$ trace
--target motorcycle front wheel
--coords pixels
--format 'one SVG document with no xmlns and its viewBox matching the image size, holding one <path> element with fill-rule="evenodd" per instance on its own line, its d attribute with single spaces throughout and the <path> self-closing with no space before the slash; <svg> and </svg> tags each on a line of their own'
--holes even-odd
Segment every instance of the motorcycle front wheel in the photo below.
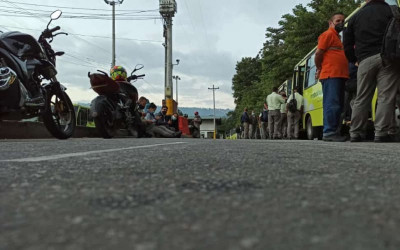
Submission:
<svg viewBox="0 0 400 250">
<path fill-rule="evenodd" d="M 48 131 L 55 137 L 59 139 L 66 139 L 70 138 L 73 134 L 75 130 L 76 124 L 76 117 L 73 105 L 68 95 L 64 92 L 50 91 L 46 93 L 45 107 L 43 115 L 42 114 L 44 124 Z"/>
<path fill-rule="evenodd" d="M 109 139 L 114 137 L 116 133 L 116 126 L 114 118 L 111 110 L 105 102 L 98 104 L 97 111 L 98 114 L 94 119 L 95 126 L 97 130 L 104 139 Z"/>
</svg>

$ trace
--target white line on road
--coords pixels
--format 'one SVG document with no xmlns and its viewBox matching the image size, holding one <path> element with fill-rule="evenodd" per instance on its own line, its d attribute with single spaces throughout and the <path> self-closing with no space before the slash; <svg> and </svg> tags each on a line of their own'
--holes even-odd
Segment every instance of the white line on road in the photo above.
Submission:
<svg viewBox="0 0 400 250">
<path fill-rule="evenodd" d="M 136 146 L 132 147 L 120 148 L 101 150 L 82 152 L 74 153 L 62 154 L 46 156 L 37 157 L 25 158 L 18 159 L 2 160 L 0 162 L 37 162 L 55 160 L 72 157 L 85 156 L 93 154 L 107 153 L 112 152 L 130 150 L 136 149 L 147 148 L 162 146 L 169 146 L 173 145 L 186 144 L 186 142 L 176 142 L 174 143 L 156 144 L 150 145 Z"/>
</svg>

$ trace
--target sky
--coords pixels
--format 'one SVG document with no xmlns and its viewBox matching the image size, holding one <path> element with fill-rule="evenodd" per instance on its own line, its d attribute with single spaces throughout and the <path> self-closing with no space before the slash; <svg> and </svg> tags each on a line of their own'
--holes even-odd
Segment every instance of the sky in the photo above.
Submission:
<svg viewBox="0 0 400 250">
<path fill-rule="evenodd" d="M 282 15 L 290 12 L 296 4 L 307 4 L 309 0 L 286 0 L 282 1 L 266 0 L 177 0 L 178 11 L 173 21 L 173 62 L 180 58 L 180 64 L 174 67 L 173 75 L 178 75 L 181 79 L 178 83 L 178 96 L 179 106 L 213 108 L 212 86 L 219 87 L 216 93 L 216 107 L 233 109 L 235 107 L 231 89 L 236 63 L 244 57 L 253 57 L 257 55 L 265 40 L 265 31 L 267 27 L 277 27 Z M 5 32 L 17 30 L 38 37 L 47 24 L 52 11 L 58 9 L 63 11 L 61 18 L 52 22 L 51 26 L 60 25 L 62 31 L 68 32 L 69 36 L 56 36 L 52 45 L 55 51 L 66 51 L 65 55 L 57 59 L 58 80 L 68 87 L 67 92 L 74 103 L 88 103 L 98 95 L 90 89 L 88 74 L 97 70 L 110 71 L 112 52 L 112 20 L 105 20 L 106 16 L 111 14 L 111 7 L 102 0 L 88 0 L 84 1 L 70 0 L 0 0 L 0 30 Z M 116 20 L 116 62 L 130 71 L 138 64 L 143 64 L 144 68 L 137 73 L 146 75 L 145 79 L 134 83 L 138 90 L 140 96 L 145 96 L 158 105 L 164 97 L 164 69 L 163 24 L 159 17 L 159 0 L 126 0 L 116 8 L 119 17 L 133 10 L 147 10 L 137 15 L 146 15 L 146 20 Z M 77 15 L 90 14 L 103 17 L 101 19 L 68 18 L 73 14 Z M 21 17 L 15 17 L 14 11 L 19 11 Z M 176 93 L 174 80 L 174 99 Z"/>
</svg>

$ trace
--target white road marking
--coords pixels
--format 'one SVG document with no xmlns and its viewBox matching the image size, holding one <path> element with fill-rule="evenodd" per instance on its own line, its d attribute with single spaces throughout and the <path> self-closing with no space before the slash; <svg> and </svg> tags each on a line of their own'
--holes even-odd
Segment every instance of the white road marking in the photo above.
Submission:
<svg viewBox="0 0 400 250">
<path fill-rule="evenodd" d="M 173 145 L 186 144 L 186 142 L 176 142 L 174 143 L 156 144 L 150 145 L 136 146 L 123 148 L 119 148 L 102 150 L 91 151 L 74 153 L 62 154 L 46 156 L 37 157 L 23 158 L 19 159 L 1 160 L 0 162 L 35 162 L 48 161 L 55 160 L 72 157 L 86 156 L 88 155 L 106 153 L 121 151 L 137 149 L 156 147 L 163 146 L 169 146 Z"/>
</svg>

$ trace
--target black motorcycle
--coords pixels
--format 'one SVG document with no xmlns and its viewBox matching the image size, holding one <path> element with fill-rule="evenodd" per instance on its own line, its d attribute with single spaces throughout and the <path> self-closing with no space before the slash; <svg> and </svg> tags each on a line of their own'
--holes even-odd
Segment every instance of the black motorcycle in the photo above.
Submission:
<svg viewBox="0 0 400 250">
<path fill-rule="evenodd" d="M 62 12 L 59 9 L 51 14 L 51 19 L 46 28 L 37 40 L 30 35 L 15 31 L 0 34 L 0 120 L 16 120 L 29 119 L 37 117 L 44 122 L 44 124 L 50 133 L 55 137 L 61 139 L 66 139 L 72 136 L 76 125 L 76 118 L 72 102 L 65 92 L 66 88 L 60 84 L 56 77 L 57 73 L 56 66 L 56 56 L 61 56 L 65 52 L 54 52 L 50 44 L 55 36 L 62 34 L 69 35 L 65 32 L 53 33 L 61 29 L 59 26 L 49 29 L 50 23 L 60 17 Z M 50 81 L 47 83 L 41 83 L 44 79 Z"/>
<path fill-rule="evenodd" d="M 138 111 L 138 107 L 137 103 L 138 99 L 138 90 L 129 82 L 141 79 L 146 75 L 134 75 L 135 72 L 143 68 L 143 65 L 137 65 L 128 78 L 127 81 L 115 81 L 110 78 L 106 72 L 100 71 L 98 70 L 99 73 L 88 74 L 92 88 L 99 96 L 92 100 L 90 108 L 90 113 L 94 120 L 96 128 L 103 138 L 112 138 L 115 136 L 118 129 L 127 129 L 130 135 L 134 137 L 141 137 L 144 133 L 144 126 L 141 120 L 141 115 Z"/>
</svg>

